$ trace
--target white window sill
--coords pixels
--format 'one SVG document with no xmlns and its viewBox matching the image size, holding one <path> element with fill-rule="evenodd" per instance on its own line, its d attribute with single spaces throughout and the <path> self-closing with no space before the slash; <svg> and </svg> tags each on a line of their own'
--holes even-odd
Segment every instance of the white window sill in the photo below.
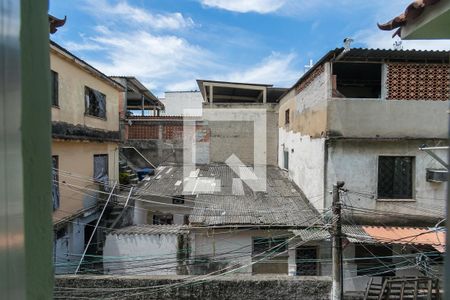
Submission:
<svg viewBox="0 0 450 300">
<path fill-rule="evenodd" d="M 378 202 L 416 202 L 416 200 L 414 199 L 377 199 Z"/>
</svg>

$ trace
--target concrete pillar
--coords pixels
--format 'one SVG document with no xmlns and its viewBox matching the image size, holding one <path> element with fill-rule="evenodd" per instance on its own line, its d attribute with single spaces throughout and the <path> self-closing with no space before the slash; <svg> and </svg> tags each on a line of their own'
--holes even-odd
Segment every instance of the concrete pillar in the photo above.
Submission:
<svg viewBox="0 0 450 300">
<path fill-rule="evenodd" d="M 213 97 L 214 99 L 213 94 L 213 87 L 211 84 L 209 87 L 209 92 L 210 98 L 209 96 L 210 100 L 209 98 L 210 102 L 210 107 L 212 107 L 213 103 Z"/>
</svg>

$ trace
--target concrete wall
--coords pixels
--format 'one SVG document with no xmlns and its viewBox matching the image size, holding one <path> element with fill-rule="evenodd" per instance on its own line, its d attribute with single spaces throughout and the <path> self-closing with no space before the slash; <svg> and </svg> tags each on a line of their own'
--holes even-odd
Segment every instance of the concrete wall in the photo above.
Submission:
<svg viewBox="0 0 450 300">
<path fill-rule="evenodd" d="M 70 274 L 74 273 L 80 260 L 80 259 L 85 247 L 85 226 L 99 217 L 99 213 L 91 213 L 90 215 L 86 214 L 86 216 L 77 218 L 65 226 L 66 235 L 65 235 L 58 239 L 54 238 L 54 253 L 53 257 L 55 274 Z"/>
<path fill-rule="evenodd" d="M 325 138 L 318 138 L 314 139 L 309 136 L 303 136 L 299 133 L 295 133 L 292 131 L 286 132 L 283 128 L 279 128 L 279 141 L 280 147 L 278 151 L 279 163 L 279 168 L 284 168 L 284 151 L 287 150 L 289 154 L 289 176 L 303 192 L 316 209 L 321 210 L 324 208 L 323 199 L 324 199 L 325 153 Z"/>
<path fill-rule="evenodd" d="M 85 297 L 95 299 L 107 297 L 113 297 L 119 299 L 178 299 L 233 300 L 245 299 L 249 300 L 272 299 L 296 299 L 309 300 L 330 299 L 331 280 L 322 278 L 299 278 L 283 276 L 240 277 L 235 275 L 231 277 L 218 277 L 190 284 L 189 282 L 198 278 L 184 276 L 84 276 L 57 276 L 55 284 L 55 297 L 66 298 L 72 297 L 77 298 Z M 129 287 L 149 287 L 149 289 L 130 290 Z M 165 285 L 173 287 L 167 289 L 153 288 L 160 285 Z M 119 291 L 107 292 L 109 288 L 117 288 Z M 69 289 L 59 289 L 64 287 Z"/>
<path fill-rule="evenodd" d="M 243 117 L 243 121 L 220 121 L 208 120 L 208 125 L 211 130 L 210 153 L 210 162 L 223 163 L 234 153 L 244 164 L 254 164 L 254 154 L 258 153 L 266 156 L 266 165 L 277 165 L 277 157 L 278 159 L 277 149 L 278 131 L 277 126 L 278 114 L 274 104 L 212 104 L 205 104 L 204 108 L 221 109 L 232 109 L 238 111 L 240 115 L 235 116 L 237 120 Z M 255 132 L 254 121 L 249 121 L 246 113 L 246 109 L 250 111 L 256 109 L 262 109 L 266 110 L 266 149 L 254 149 L 254 140 L 256 134 L 257 139 L 260 134 L 257 128 Z"/>
<path fill-rule="evenodd" d="M 251 275 L 253 269 L 252 262 L 253 238 L 269 237 L 278 238 L 284 237 L 288 238 L 292 237 L 287 230 L 267 230 L 237 229 L 234 231 L 220 230 L 198 231 L 192 234 L 191 240 L 192 246 L 192 258 L 198 263 L 199 261 L 201 265 L 191 266 L 190 272 L 193 274 L 203 274 L 212 272 L 216 270 L 223 269 L 229 270 L 236 269 L 233 273 Z M 288 266 L 285 275 L 289 275 L 294 276 L 296 268 L 295 259 L 295 249 L 300 243 L 297 239 L 292 239 L 288 244 L 289 249 L 287 254 L 288 256 L 286 261 Z"/>
<path fill-rule="evenodd" d="M 169 91 L 165 93 L 165 97 L 159 100 L 165 105 L 165 110 L 160 115 L 173 116 L 202 116 L 202 108 L 203 98 L 200 91 Z M 197 112 L 185 112 L 184 109 L 193 110 Z"/>
<path fill-rule="evenodd" d="M 52 106 L 52 121 L 65 122 L 70 124 L 79 125 L 111 131 L 119 131 L 119 97 L 123 97 L 121 92 L 104 81 L 82 69 L 72 62 L 51 51 L 50 59 L 51 69 L 58 73 L 59 81 L 59 108 Z M 106 120 L 91 116 L 85 115 L 85 86 L 95 89 L 106 95 Z"/>
<path fill-rule="evenodd" d="M 325 135 L 327 128 L 327 110 L 328 100 L 330 93 L 330 77 L 329 64 L 326 63 L 323 72 L 319 75 L 306 87 L 298 94 L 295 96 L 296 108 L 294 115 L 293 114 L 290 127 L 294 132 L 298 132 L 304 135 L 308 135 L 312 137 L 320 137 Z"/>
<path fill-rule="evenodd" d="M 398 138 L 403 137 L 426 138 L 439 138 L 446 139 L 448 136 L 448 121 L 447 110 L 449 106 L 449 101 L 425 101 L 403 100 L 392 100 L 346 99 L 333 99 L 328 102 L 328 129 L 330 136 L 359 137 L 367 137 L 371 138 L 380 137 Z"/>
<path fill-rule="evenodd" d="M 124 235 L 108 234 L 103 251 L 103 260 L 104 274 L 117 275 L 177 275 L 178 236 L 175 234 L 130 234 Z"/>
<path fill-rule="evenodd" d="M 278 107 L 278 125 L 279 129 L 278 152 L 278 166 L 284 169 L 284 151 L 287 150 L 289 154 L 289 176 L 305 194 L 312 204 L 319 210 L 323 209 L 325 165 L 325 142 L 324 133 L 326 130 L 326 119 L 328 87 L 328 65 L 326 65 L 324 72 L 319 75 L 305 88 L 298 94 L 293 90 L 284 96 L 281 100 Z M 285 112 L 288 108 L 290 111 L 290 122 L 286 125 Z"/>
<path fill-rule="evenodd" d="M 78 189 L 98 189 L 98 185 L 92 182 L 94 165 L 94 154 L 108 154 L 109 179 L 112 181 L 118 180 L 118 145 L 114 143 L 109 143 L 54 140 L 52 144 L 52 155 L 57 155 L 59 159 L 59 168 L 60 208 L 53 213 L 53 220 L 57 221 L 74 213 L 84 208 L 90 207 L 96 204 L 97 193 L 92 191 Z M 67 184 L 62 183 L 64 180 Z"/>
<path fill-rule="evenodd" d="M 425 178 L 427 168 L 443 168 L 435 160 L 423 151 L 418 150 L 419 146 L 425 143 L 436 145 L 436 141 L 417 140 L 411 141 L 347 141 L 343 140 L 331 142 L 328 150 L 327 179 L 327 185 L 326 190 L 332 190 L 332 184 L 339 180 L 346 181 L 346 189 L 363 193 L 363 195 L 349 194 L 352 205 L 382 211 L 416 215 L 425 220 L 428 216 L 434 219 L 442 219 L 444 215 L 447 183 L 437 183 L 427 182 Z M 407 201 L 383 200 L 377 199 L 378 167 L 378 157 L 381 155 L 408 156 L 415 156 L 413 191 L 413 199 Z M 384 218 L 379 215 L 366 215 L 366 221 L 379 222 L 411 222 L 406 218 L 393 218 L 388 216 Z M 326 207 L 331 206 L 332 196 L 326 192 Z M 446 161 L 446 151 L 440 150 L 434 152 Z M 410 225 L 418 225 L 416 222 Z"/>
</svg>

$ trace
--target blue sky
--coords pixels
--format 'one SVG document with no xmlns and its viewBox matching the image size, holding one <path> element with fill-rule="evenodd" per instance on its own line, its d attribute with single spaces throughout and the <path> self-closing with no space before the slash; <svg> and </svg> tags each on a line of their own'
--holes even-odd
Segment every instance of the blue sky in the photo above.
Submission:
<svg viewBox="0 0 450 300">
<path fill-rule="evenodd" d="M 66 15 L 68 19 L 66 25 L 50 38 L 109 75 L 134 75 L 156 94 L 161 95 L 168 90 L 192 90 L 197 88 L 195 79 L 208 79 L 272 84 L 288 88 L 303 74 L 305 64 L 311 60 L 316 61 L 329 50 L 342 46 L 342 40 L 346 37 L 351 37 L 355 40 L 353 47 L 392 48 L 393 41 L 391 33 L 378 30 L 375 23 L 386 21 L 402 12 L 412 0 L 193 0 L 50 0 L 50 13 L 61 18 Z M 403 48 L 450 50 L 450 41 L 403 41 Z"/>
</svg>

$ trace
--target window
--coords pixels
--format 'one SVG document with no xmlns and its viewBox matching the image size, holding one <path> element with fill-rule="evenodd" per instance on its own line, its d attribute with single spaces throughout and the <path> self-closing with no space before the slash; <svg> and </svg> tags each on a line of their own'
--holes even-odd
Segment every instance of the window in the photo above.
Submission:
<svg viewBox="0 0 450 300">
<path fill-rule="evenodd" d="M 333 97 L 362 98 L 381 98 L 382 65 L 378 63 L 356 63 L 338 62 L 333 64 L 333 79 L 332 83 L 333 87 Z"/>
<path fill-rule="evenodd" d="M 284 157 L 283 162 L 283 168 L 287 170 L 289 169 L 289 151 L 288 149 L 284 149 L 283 154 L 284 154 L 283 159 Z"/>
<path fill-rule="evenodd" d="M 52 70 L 51 71 L 51 88 L 52 106 L 58 107 L 59 105 L 59 77 L 58 73 Z"/>
<path fill-rule="evenodd" d="M 166 214 L 162 215 L 153 215 L 153 224 L 156 225 L 172 225 L 173 223 L 173 215 L 169 214 Z"/>
<path fill-rule="evenodd" d="M 53 211 L 57 210 L 60 206 L 60 201 L 59 180 L 59 160 L 58 156 L 52 156 L 52 193 Z"/>
<path fill-rule="evenodd" d="M 318 272 L 318 268 L 317 255 L 318 251 L 317 247 L 313 246 L 304 246 L 296 248 L 296 276 L 315 276 L 319 275 Z"/>
<path fill-rule="evenodd" d="M 94 180 L 100 183 L 107 185 L 109 181 L 108 174 L 108 155 L 106 154 L 100 154 L 98 155 L 94 155 Z"/>
<path fill-rule="evenodd" d="M 92 89 L 88 87 L 85 87 L 85 114 L 102 118 L 106 118 L 106 96 L 102 93 L 96 90 Z"/>
<path fill-rule="evenodd" d="M 185 203 L 185 196 L 183 195 L 179 195 L 172 198 L 172 203 L 175 204 L 181 205 Z"/>
<path fill-rule="evenodd" d="M 392 251 L 392 247 L 387 245 L 355 245 L 355 259 L 357 267 L 357 276 L 395 276 L 395 266 L 392 259 L 393 252 Z"/>
<path fill-rule="evenodd" d="M 286 238 L 261 238 L 257 237 L 253 239 L 253 261 L 257 261 L 257 263 L 253 264 L 253 268 L 252 270 L 253 274 L 288 274 L 288 259 Z"/>
<path fill-rule="evenodd" d="M 378 199 L 412 199 L 413 197 L 412 193 L 413 183 L 413 167 L 414 157 L 400 156 L 380 156 L 378 163 Z"/>
<path fill-rule="evenodd" d="M 290 111 L 288 108 L 285 112 L 285 125 L 289 124 L 290 122 Z"/>
</svg>

